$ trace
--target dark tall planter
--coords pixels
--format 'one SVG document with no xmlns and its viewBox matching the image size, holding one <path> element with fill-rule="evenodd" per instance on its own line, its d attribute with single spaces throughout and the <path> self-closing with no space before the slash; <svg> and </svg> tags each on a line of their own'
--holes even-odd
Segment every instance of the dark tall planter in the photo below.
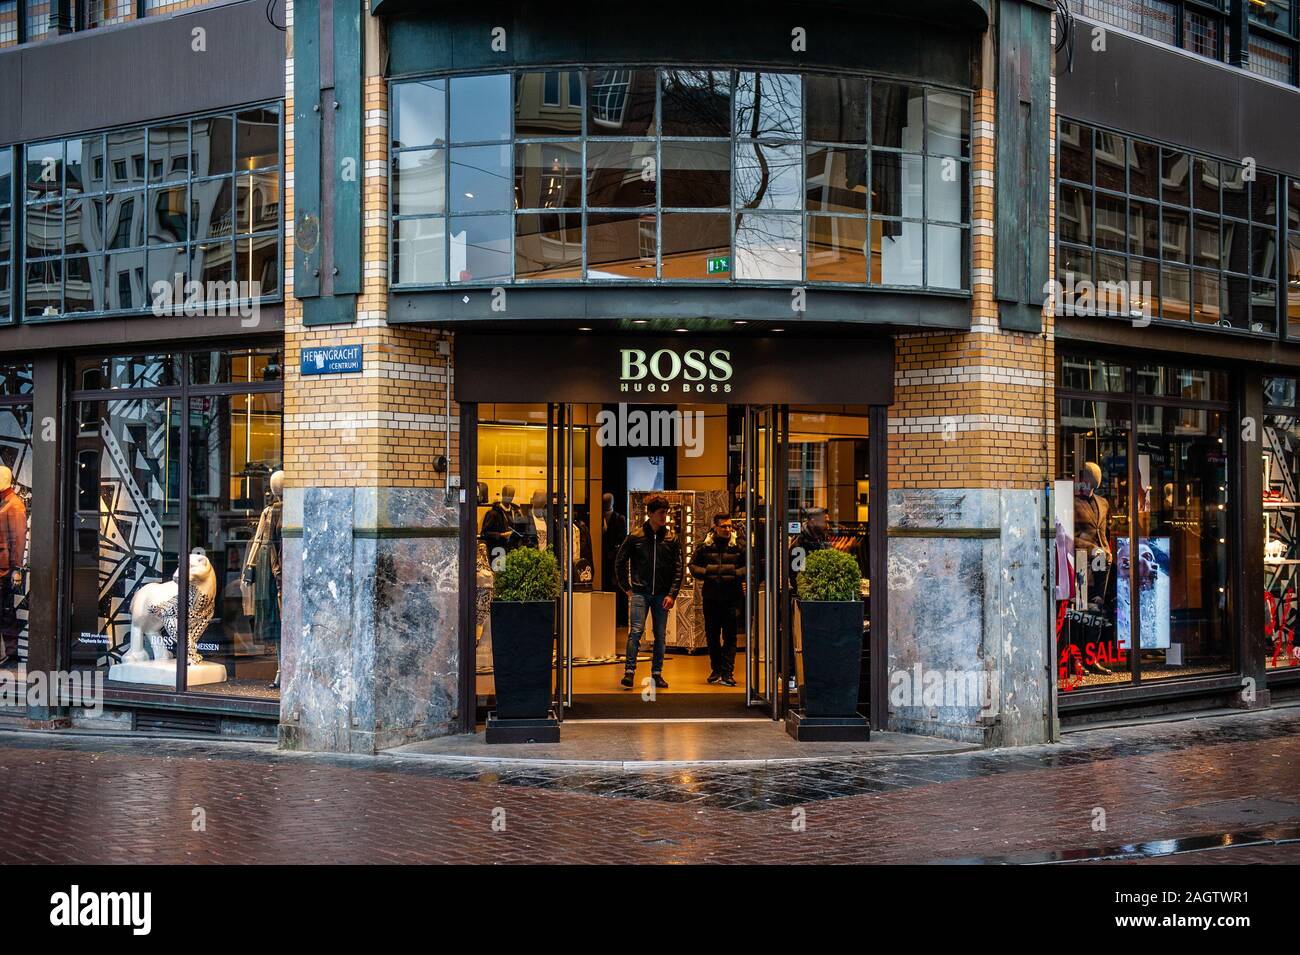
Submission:
<svg viewBox="0 0 1300 955">
<path fill-rule="evenodd" d="M 494 600 L 491 605 L 491 633 L 496 702 L 495 715 L 501 719 L 542 719 L 549 715 L 551 704 L 552 653 L 554 645 L 554 601 L 511 602 Z"/>
<path fill-rule="evenodd" d="M 859 600 L 846 601 L 800 601 L 805 684 L 803 692 L 804 711 L 808 717 L 851 717 L 856 715 L 859 690 L 861 657 L 863 642 L 864 604 Z"/>
</svg>

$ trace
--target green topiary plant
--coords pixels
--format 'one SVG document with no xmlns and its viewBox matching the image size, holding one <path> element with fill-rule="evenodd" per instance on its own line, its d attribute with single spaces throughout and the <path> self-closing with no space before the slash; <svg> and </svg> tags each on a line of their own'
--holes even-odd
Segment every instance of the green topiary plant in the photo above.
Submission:
<svg viewBox="0 0 1300 955">
<path fill-rule="evenodd" d="M 797 588 L 800 599 L 807 601 L 850 601 L 861 599 L 861 575 L 857 561 L 849 554 L 833 549 L 823 549 L 807 554 L 804 570 L 798 576 Z"/>
<path fill-rule="evenodd" d="M 493 586 L 493 600 L 516 602 L 537 601 L 551 601 L 558 597 L 560 590 L 560 577 L 554 554 L 548 550 L 539 550 L 528 547 L 519 547 L 506 555 L 502 569 L 495 574 Z"/>
</svg>

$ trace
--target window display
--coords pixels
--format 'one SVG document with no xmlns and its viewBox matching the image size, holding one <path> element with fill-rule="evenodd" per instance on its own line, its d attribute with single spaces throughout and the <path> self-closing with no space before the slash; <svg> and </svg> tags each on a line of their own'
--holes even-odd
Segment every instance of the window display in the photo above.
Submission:
<svg viewBox="0 0 1300 955">
<path fill-rule="evenodd" d="M 1300 667 L 1300 653 L 1295 642 L 1298 579 L 1297 569 L 1300 565 L 1300 549 L 1297 537 L 1300 519 L 1300 409 L 1297 405 L 1296 380 L 1288 378 L 1265 379 L 1265 404 L 1267 413 L 1264 419 L 1262 469 L 1264 536 L 1264 631 L 1262 635 L 1267 669 Z"/>
<path fill-rule="evenodd" d="M 31 482 L 32 450 L 32 369 L 30 364 L 0 364 L 0 642 L 0 667 L 17 668 L 24 666 L 27 658 L 27 640 L 28 548 L 32 494 Z"/>
<path fill-rule="evenodd" d="M 1061 358 L 1059 408 L 1055 600 L 1059 688 L 1064 692 L 1226 672 L 1232 667 L 1229 587 L 1230 518 L 1227 374 L 1214 371 L 1119 363 L 1067 354 Z"/>
<path fill-rule="evenodd" d="M 281 359 L 277 351 L 248 349 L 85 359 L 77 363 L 74 408 L 79 427 L 76 450 L 71 591 L 73 665 L 105 669 L 110 687 L 195 692 L 269 699 L 277 698 L 280 629 L 282 453 Z M 188 579 L 183 590 L 180 582 L 181 546 L 188 548 Z"/>
</svg>

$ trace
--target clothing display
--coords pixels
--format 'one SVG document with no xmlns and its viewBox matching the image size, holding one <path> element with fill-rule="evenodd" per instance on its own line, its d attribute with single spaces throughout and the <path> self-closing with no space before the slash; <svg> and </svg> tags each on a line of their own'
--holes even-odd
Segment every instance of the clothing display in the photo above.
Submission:
<svg viewBox="0 0 1300 955">
<path fill-rule="evenodd" d="M 483 518 L 480 535 L 491 553 L 499 548 L 507 552 L 523 544 L 526 535 L 524 531 L 527 525 L 522 509 L 511 501 L 498 501 L 493 503 Z"/>
<path fill-rule="evenodd" d="M 253 537 L 246 553 L 240 580 L 240 587 L 244 614 L 253 620 L 252 635 L 255 643 L 262 646 L 275 645 L 278 653 L 281 630 L 282 602 L 282 502 L 284 475 L 283 471 L 275 471 L 270 475 L 269 485 L 272 499 L 262 511 Z M 278 665 L 276 674 L 269 687 L 279 687 L 280 673 Z"/>
<path fill-rule="evenodd" d="M 0 470 L 0 560 L 0 659 L 18 658 L 22 624 L 18 617 L 17 602 L 22 589 L 23 571 L 27 538 L 27 511 L 25 503 L 12 484 L 11 473 L 7 467 Z"/>
</svg>

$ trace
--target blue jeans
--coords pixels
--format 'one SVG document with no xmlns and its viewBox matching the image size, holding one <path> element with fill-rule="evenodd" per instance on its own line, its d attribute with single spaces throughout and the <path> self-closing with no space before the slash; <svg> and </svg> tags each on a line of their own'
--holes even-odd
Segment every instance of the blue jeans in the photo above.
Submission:
<svg viewBox="0 0 1300 955">
<path fill-rule="evenodd" d="M 652 665 L 652 674 L 662 674 L 666 642 L 666 630 L 669 611 L 662 606 L 667 594 L 653 595 L 633 593 L 631 599 L 625 668 L 630 671 L 635 670 L 642 635 L 644 631 L 647 611 L 651 614 L 654 638 Z"/>
</svg>

